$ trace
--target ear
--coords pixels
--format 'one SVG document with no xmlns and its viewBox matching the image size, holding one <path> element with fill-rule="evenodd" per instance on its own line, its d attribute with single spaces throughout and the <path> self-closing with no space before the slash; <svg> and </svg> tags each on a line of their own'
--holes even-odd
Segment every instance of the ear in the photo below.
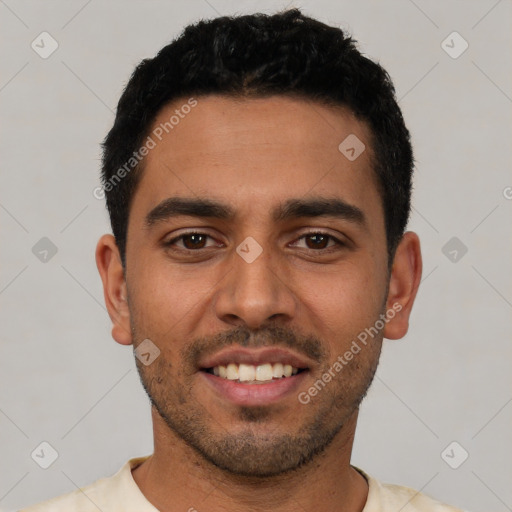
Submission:
<svg viewBox="0 0 512 512">
<path fill-rule="evenodd" d="M 386 311 L 394 311 L 395 315 L 388 314 L 389 319 L 384 329 L 384 337 L 390 339 L 400 339 L 407 333 L 409 325 L 409 319 L 412 308 L 420 283 L 422 271 L 422 262 L 420 244 L 418 236 L 412 232 L 406 232 L 403 236 L 398 246 L 395 254 L 391 273 L 386 307 Z"/>
<path fill-rule="evenodd" d="M 112 235 L 106 234 L 99 239 L 96 250 L 96 264 L 102 280 L 104 292 L 105 303 L 110 317 L 113 323 L 112 332 L 112 336 L 114 340 L 123 345 L 130 345 L 132 342 L 129 311 L 127 299 L 127 290 L 124 273 L 118 248 L 115 239 Z"/>
</svg>

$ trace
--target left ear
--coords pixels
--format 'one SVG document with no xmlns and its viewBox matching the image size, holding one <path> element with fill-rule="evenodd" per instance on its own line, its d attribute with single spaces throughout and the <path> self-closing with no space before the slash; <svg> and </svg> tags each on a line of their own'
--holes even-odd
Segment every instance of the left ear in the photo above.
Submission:
<svg viewBox="0 0 512 512">
<path fill-rule="evenodd" d="M 407 333 L 409 325 L 409 319 L 412 308 L 420 283 L 422 271 L 422 259 L 419 239 L 415 232 L 406 232 L 403 236 L 396 250 L 393 262 L 386 305 L 386 311 L 395 311 L 395 316 L 388 315 L 389 319 L 384 328 L 384 337 L 390 339 L 400 339 Z"/>
</svg>

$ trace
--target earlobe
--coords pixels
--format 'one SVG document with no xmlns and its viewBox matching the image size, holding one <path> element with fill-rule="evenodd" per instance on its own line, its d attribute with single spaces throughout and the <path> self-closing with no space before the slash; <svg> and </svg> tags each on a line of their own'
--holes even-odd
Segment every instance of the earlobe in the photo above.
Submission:
<svg viewBox="0 0 512 512">
<path fill-rule="evenodd" d="M 422 262 L 420 244 L 418 236 L 412 232 L 406 232 L 403 236 L 397 248 L 394 259 L 390 278 L 388 294 L 386 306 L 386 311 L 392 313 L 388 315 L 389 320 L 384 329 L 384 337 L 390 339 L 398 339 L 403 337 L 407 333 L 409 324 L 409 319 L 414 301 L 420 284 L 422 269 Z"/>
<path fill-rule="evenodd" d="M 96 264 L 102 280 L 103 286 L 105 303 L 110 317 L 113 324 L 112 331 L 112 337 L 119 343 L 125 345 L 130 345 L 132 341 L 128 303 L 126 299 L 127 295 L 126 282 L 119 252 L 115 239 L 112 235 L 107 234 L 102 236 L 98 242 L 96 249 Z"/>
</svg>

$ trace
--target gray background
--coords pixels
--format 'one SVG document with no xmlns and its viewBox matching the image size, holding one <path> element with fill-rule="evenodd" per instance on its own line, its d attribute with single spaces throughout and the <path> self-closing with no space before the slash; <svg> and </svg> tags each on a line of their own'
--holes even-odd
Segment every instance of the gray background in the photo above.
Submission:
<svg viewBox="0 0 512 512">
<path fill-rule="evenodd" d="M 140 385 L 130 347 L 121 347 L 112 340 L 94 257 L 95 242 L 110 227 L 103 202 L 93 198 L 92 190 L 99 185 L 99 144 L 113 122 L 113 111 L 123 87 L 138 60 L 152 56 L 187 24 L 201 17 L 257 11 L 273 12 L 288 5 L 284 2 L 208 0 L 183 2 L 0 1 L 2 75 L 0 81 L 2 179 L 0 193 L 0 220 L 2 228 L 0 289 L 1 339 L 0 376 L 0 511 L 7 511 L 72 490 L 117 471 L 128 458 L 152 452 L 152 435 L 148 401 Z M 413 216 L 409 227 L 421 236 L 424 259 L 424 275 L 408 336 L 400 341 L 386 341 L 376 380 L 362 408 L 352 462 L 383 481 L 407 485 L 474 512 L 512 510 L 511 427 L 512 412 L 510 320 L 512 294 L 510 264 L 511 162 L 511 0 L 445 1 L 396 0 L 392 1 L 339 1 L 295 2 L 308 14 L 351 31 L 366 54 L 379 60 L 393 77 L 408 126 L 412 132 L 417 160 Z M 43 440 L 51 444 L 60 456 L 47 470 L 42 469 L 30 456 Z M 51 56 L 43 60 L 30 45 L 45 30 L 60 44 Z M 441 43 L 456 30 L 470 45 L 457 59 L 447 54 Z M 32 248 L 45 236 L 59 249 L 45 257 Z M 452 35 L 445 43 L 457 54 L 463 42 Z M 459 444 L 445 458 L 440 455 L 453 440 Z M 461 463 L 466 450 L 470 455 L 456 470 L 449 467 Z"/>
</svg>

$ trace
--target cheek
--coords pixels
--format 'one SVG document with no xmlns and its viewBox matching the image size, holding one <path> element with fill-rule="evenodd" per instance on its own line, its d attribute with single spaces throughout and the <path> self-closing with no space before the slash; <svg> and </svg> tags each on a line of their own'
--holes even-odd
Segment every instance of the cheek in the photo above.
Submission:
<svg viewBox="0 0 512 512">
<path fill-rule="evenodd" d="M 182 304 L 185 308 L 188 300 L 193 295 L 191 283 L 184 289 L 184 283 L 186 280 L 163 259 L 149 256 L 145 257 L 141 254 L 138 263 L 132 267 L 132 272 L 130 276 L 130 280 L 133 285 L 133 290 L 139 303 L 138 305 L 143 308 L 146 314 L 155 315 L 164 312 L 171 315 L 178 314 Z"/>
<path fill-rule="evenodd" d="M 130 291 L 130 307 L 132 318 L 132 322 L 141 335 L 157 339 L 171 326 L 176 323 L 182 314 L 180 309 L 181 303 L 175 299 L 177 294 L 172 281 L 154 262 L 145 264 L 141 262 L 151 260 L 140 257 L 139 261 L 132 267 L 129 275 Z"/>
<path fill-rule="evenodd" d="M 305 311 L 305 315 L 310 315 L 313 328 L 322 335 L 325 340 L 331 340 L 331 351 L 338 353 L 358 335 L 364 329 L 373 325 L 381 312 L 385 299 L 386 281 L 376 276 L 376 266 L 369 263 L 365 266 L 353 264 L 340 267 L 336 272 L 308 277 L 310 285 L 306 287 L 303 283 L 298 292 Z M 304 279 L 297 279 L 298 282 L 305 283 Z"/>
<path fill-rule="evenodd" d="M 162 258 L 140 258 L 140 263 L 132 266 L 130 280 L 130 308 L 132 323 L 139 337 L 148 337 L 160 345 L 167 345 L 172 346 L 172 350 L 177 352 L 184 341 L 189 338 L 205 315 L 205 307 L 208 303 L 208 294 L 220 278 L 216 278 L 215 272 L 202 272 L 191 267 L 179 269 Z M 169 357 L 173 357 L 177 354 L 170 354 Z"/>
</svg>

